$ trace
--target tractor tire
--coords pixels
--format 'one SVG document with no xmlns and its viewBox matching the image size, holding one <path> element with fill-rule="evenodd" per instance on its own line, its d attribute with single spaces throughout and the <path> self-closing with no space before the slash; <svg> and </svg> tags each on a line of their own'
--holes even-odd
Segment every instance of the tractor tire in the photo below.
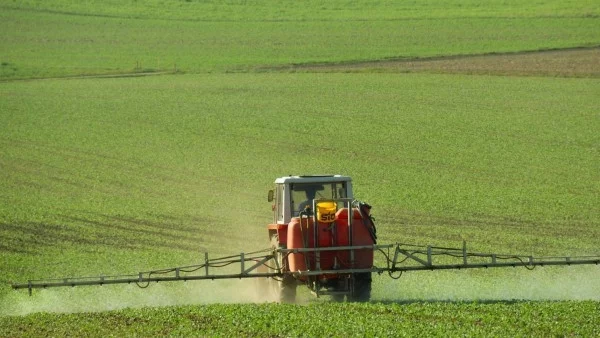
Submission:
<svg viewBox="0 0 600 338">
<path fill-rule="evenodd" d="M 334 302 L 344 302 L 345 295 L 341 294 L 335 294 L 337 295 L 332 295 L 331 297 Z"/>
<path fill-rule="evenodd" d="M 328 290 L 328 291 L 341 292 L 346 291 L 348 286 L 347 283 L 347 279 L 345 278 L 341 278 L 336 280 L 335 284 L 331 283 L 330 284 Z M 343 302 L 346 297 L 346 293 L 335 294 L 335 293 L 331 295 L 331 299 L 335 302 Z"/>
<path fill-rule="evenodd" d="M 348 300 L 352 302 L 370 302 L 371 292 L 372 277 L 370 271 L 365 273 L 358 273 L 354 274 L 353 283 L 353 287 L 352 294 L 348 296 Z"/>
<path fill-rule="evenodd" d="M 297 282 L 295 278 L 289 274 L 285 274 L 278 279 L 270 278 L 272 299 L 280 303 L 294 303 L 296 299 L 296 294 Z M 287 266 L 287 259 L 284 258 L 284 255 L 278 252 L 275 257 L 276 262 L 272 260 L 270 266 L 271 272 L 276 272 L 276 266 L 280 267 L 282 271 L 288 271 Z M 279 245 L 278 239 L 275 234 L 271 239 L 272 248 L 275 249 L 286 248 Z"/>
</svg>

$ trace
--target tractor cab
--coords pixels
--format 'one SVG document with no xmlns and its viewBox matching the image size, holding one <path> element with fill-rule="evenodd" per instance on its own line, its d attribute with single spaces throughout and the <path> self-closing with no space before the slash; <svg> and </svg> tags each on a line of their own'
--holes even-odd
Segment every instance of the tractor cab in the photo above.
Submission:
<svg viewBox="0 0 600 338">
<path fill-rule="evenodd" d="M 351 179 L 349 176 L 335 175 L 330 175 L 326 176 L 288 176 L 275 179 L 275 189 L 269 191 L 268 198 L 269 202 L 273 202 L 274 223 L 279 224 L 288 224 L 293 217 L 298 217 L 303 210 L 307 207 L 312 207 L 314 200 L 328 200 L 353 199 Z"/>
</svg>

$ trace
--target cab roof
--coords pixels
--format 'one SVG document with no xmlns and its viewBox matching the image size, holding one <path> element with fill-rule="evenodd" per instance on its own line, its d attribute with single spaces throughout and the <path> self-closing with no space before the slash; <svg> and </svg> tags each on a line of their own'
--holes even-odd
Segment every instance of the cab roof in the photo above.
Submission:
<svg viewBox="0 0 600 338">
<path fill-rule="evenodd" d="M 278 178 L 275 181 L 276 184 L 294 183 L 316 183 L 339 182 L 347 182 L 351 181 L 351 177 L 342 175 L 303 175 L 297 176 L 289 175 L 291 176 L 286 176 Z"/>
</svg>

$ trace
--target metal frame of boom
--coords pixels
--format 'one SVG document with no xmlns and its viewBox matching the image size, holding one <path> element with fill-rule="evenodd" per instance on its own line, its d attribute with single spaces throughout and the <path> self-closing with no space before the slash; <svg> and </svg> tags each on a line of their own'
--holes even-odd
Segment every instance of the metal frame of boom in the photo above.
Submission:
<svg viewBox="0 0 600 338">
<path fill-rule="evenodd" d="M 236 279 L 261 277 L 265 278 L 282 276 L 281 267 L 276 265 L 274 272 L 259 272 L 258 268 L 266 265 L 273 259 L 275 252 L 270 250 L 262 250 L 255 252 L 223 257 L 213 259 L 209 259 L 208 253 L 204 253 L 204 263 L 200 264 L 142 272 L 137 274 L 81 277 L 72 277 L 51 279 L 31 280 L 25 283 L 11 285 L 13 289 L 28 289 L 31 296 L 32 289 L 58 287 L 75 286 L 121 284 L 129 284 L 133 283 L 142 288 L 148 287 L 151 282 L 191 281 L 196 280 Z M 238 263 L 238 273 L 221 273 L 213 274 L 211 270 L 227 267 Z"/>
<path fill-rule="evenodd" d="M 367 272 L 380 274 L 386 272 L 393 278 L 400 278 L 391 274 L 412 271 L 510 267 L 523 267 L 531 269 L 537 266 L 578 265 L 600 265 L 600 255 L 568 257 L 564 256 L 542 257 L 480 253 L 467 252 L 465 241 L 461 248 L 452 248 L 396 243 L 398 244 L 288 249 L 268 249 L 249 253 L 210 259 L 205 252 L 203 264 L 140 272 L 135 275 L 123 275 L 61 278 L 57 279 L 31 280 L 25 283 L 11 285 L 13 289 L 28 289 L 30 294 L 34 288 L 44 288 L 88 285 L 129 284 L 133 283 L 143 288 L 148 286 L 152 282 L 159 282 L 254 278 L 279 278 L 286 274 L 290 274 L 297 278 L 304 276 L 337 275 Z M 291 272 L 283 272 L 275 258 L 278 253 L 284 254 L 330 251 L 350 251 L 367 249 L 381 253 L 384 257 L 385 267 L 376 267 L 361 269 L 311 270 Z M 223 267 L 239 264 L 237 269 L 238 273 L 212 273 L 211 269 L 225 268 Z M 258 269 L 269 264 L 276 264 L 269 270 L 273 272 L 263 272 Z M 445 257 L 446 261 L 438 263 L 440 257 Z"/>
</svg>

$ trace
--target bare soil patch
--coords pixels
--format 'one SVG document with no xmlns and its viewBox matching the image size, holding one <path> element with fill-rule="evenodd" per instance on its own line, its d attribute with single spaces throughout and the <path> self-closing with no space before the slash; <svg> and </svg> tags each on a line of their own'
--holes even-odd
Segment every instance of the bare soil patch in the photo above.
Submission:
<svg viewBox="0 0 600 338">
<path fill-rule="evenodd" d="M 562 77 L 600 77 L 600 47 L 595 47 L 511 53 L 451 56 L 443 57 L 400 59 L 333 64 L 294 65 L 284 69 L 289 71 L 310 72 L 379 72 L 418 73 L 481 74 L 511 76 L 539 76 Z"/>
</svg>

